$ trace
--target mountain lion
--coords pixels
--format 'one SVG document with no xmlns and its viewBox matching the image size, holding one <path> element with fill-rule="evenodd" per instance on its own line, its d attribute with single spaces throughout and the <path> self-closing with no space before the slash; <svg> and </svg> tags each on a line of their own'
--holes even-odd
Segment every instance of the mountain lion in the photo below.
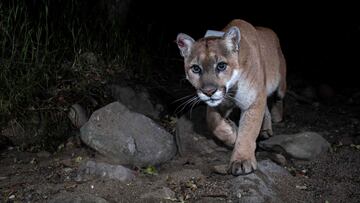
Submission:
<svg viewBox="0 0 360 203">
<path fill-rule="evenodd" d="M 209 128 L 215 136 L 226 144 L 234 147 L 229 166 L 229 172 L 235 175 L 247 174 L 256 170 L 257 164 L 255 156 L 256 140 L 259 134 L 267 137 L 272 135 L 272 122 L 278 122 L 282 121 L 283 101 L 286 90 L 286 63 L 276 34 L 268 28 L 256 27 L 242 20 L 232 20 L 222 31 L 223 35 L 207 36 L 196 41 L 188 35 L 182 33 L 178 34 L 176 42 L 184 59 L 186 78 L 195 88 L 200 99 L 207 104 L 207 114 L 206 118 Z M 238 127 L 227 118 L 234 107 L 238 107 L 242 110 Z M 275 100 L 270 112 L 267 105 L 267 97 L 274 95 Z"/>
</svg>

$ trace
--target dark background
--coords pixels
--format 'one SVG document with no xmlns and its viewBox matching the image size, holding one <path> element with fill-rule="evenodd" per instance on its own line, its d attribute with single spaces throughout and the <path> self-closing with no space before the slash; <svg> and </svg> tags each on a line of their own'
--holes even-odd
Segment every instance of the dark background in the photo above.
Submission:
<svg viewBox="0 0 360 203">
<path fill-rule="evenodd" d="M 41 109 L 61 106 L 65 108 L 75 103 L 82 103 L 86 107 L 95 96 L 98 101 L 96 109 L 109 102 L 105 96 L 106 83 L 126 81 L 125 85 L 142 85 L 161 94 L 165 93 L 170 97 L 164 104 L 181 96 L 172 92 L 193 91 L 189 86 L 184 87 L 183 60 L 179 53 L 175 40 L 178 33 L 183 32 L 197 39 L 202 37 L 208 29 L 220 30 L 234 19 L 243 19 L 256 26 L 269 27 L 277 33 L 287 62 L 288 73 L 287 80 L 289 88 L 299 93 L 303 89 L 309 86 L 314 88 L 326 84 L 336 93 L 347 92 L 349 97 L 360 90 L 357 71 L 360 67 L 359 56 L 360 50 L 360 16 L 356 6 L 345 2 L 329 3 L 314 2 L 286 3 L 274 1 L 197 1 L 193 0 L 171 1 L 113 0 L 30 0 L 26 1 L 16 0 L 5 0 L 0 2 L 0 69 L 0 102 L 0 113 L 16 117 L 18 111 L 25 115 L 29 108 Z M 89 64 L 83 59 L 89 53 L 97 59 L 95 63 Z"/>
<path fill-rule="evenodd" d="M 247 1 L 221 1 L 212 2 L 180 1 L 168 1 L 161 3 L 134 1 L 130 15 L 129 21 L 134 24 L 152 26 L 152 38 L 155 42 L 159 33 L 164 34 L 164 43 L 172 43 L 178 32 L 184 32 L 196 39 L 202 37 L 207 29 L 221 29 L 234 18 L 241 18 L 255 25 L 270 27 L 278 34 L 288 65 L 289 76 L 294 75 L 299 79 L 303 79 L 315 84 L 322 83 L 328 83 L 335 88 L 342 87 L 359 87 L 357 71 L 359 67 L 360 23 L 360 16 L 355 6 L 344 2 L 330 3 L 307 3 L 303 1 L 299 3 L 283 3 L 255 1 L 251 3 Z M 179 56 L 174 43 L 172 50 L 174 56 Z M 142 29 L 139 25 L 138 29 Z"/>
<path fill-rule="evenodd" d="M 289 75 L 295 75 L 297 79 L 303 79 L 311 83 L 327 83 L 335 87 L 359 87 L 356 73 L 360 63 L 358 59 L 360 42 L 360 17 L 356 5 L 342 1 L 334 3 L 310 2 L 303 1 L 299 2 L 257 1 L 228 1 L 224 0 L 212 1 L 197 1 L 193 0 L 171 1 L 113 0 L 109 4 L 115 7 L 125 2 L 129 7 L 123 27 L 118 29 L 129 30 L 130 36 L 135 35 L 128 40 L 138 41 L 136 46 L 150 47 L 148 51 L 150 57 L 161 58 L 181 58 L 174 41 L 178 32 L 183 32 L 197 39 L 203 36 L 207 29 L 221 30 L 230 20 L 238 18 L 243 19 L 257 26 L 263 26 L 271 28 L 278 34 L 287 62 Z M 94 0 L 85 1 L 77 0 L 70 9 L 74 9 L 73 15 L 83 24 L 93 28 L 90 32 L 98 33 L 106 32 L 106 27 L 101 25 L 109 24 L 109 9 L 104 9 L 102 1 Z M 62 24 L 64 20 L 61 15 L 68 12 L 70 3 L 65 4 L 61 1 L 45 1 L 49 6 L 50 20 Z M 31 12 L 36 16 L 44 1 L 38 0 L 27 1 Z M 104 38 L 111 38 L 111 34 L 103 37 Z M 70 21 L 70 17 L 64 21 Z"/>
</svg>

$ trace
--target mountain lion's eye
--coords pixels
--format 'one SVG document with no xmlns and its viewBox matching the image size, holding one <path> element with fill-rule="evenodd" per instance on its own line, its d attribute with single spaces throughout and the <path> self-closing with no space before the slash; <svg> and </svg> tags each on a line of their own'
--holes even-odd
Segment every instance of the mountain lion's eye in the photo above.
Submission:
<svg viewBox="0 0 360 203">
<path fill-rule="evenodd" d="M 225 62 L 221 62 L 217 64 L 216 70 L 219 72 L 226 70 L 227 66 L 227 64 Z"/>
<path fill-rule="evenodd" d="M 192 65 L 191 68 L 192 72 L 198 74 L 202 73 L 201 72 L 201 70 L 200 66 L 196 65 Z"/>
</svg>

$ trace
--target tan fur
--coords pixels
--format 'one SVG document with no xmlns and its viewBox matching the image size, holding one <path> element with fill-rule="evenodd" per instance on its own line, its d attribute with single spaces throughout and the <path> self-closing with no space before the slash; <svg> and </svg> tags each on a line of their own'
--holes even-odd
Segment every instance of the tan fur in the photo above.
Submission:
<svg viewBox="0 0 360 203">
<path fill-rule="evenodd" d="M 214 135 L 228 145 L 235 146 L 231 157 L 229 170 L 234 175 L 250 173 L 257 168 L 256 157 L 255 159 L 256 140 L 260 132 L 266 137 L 272 135 L 271 116 L 276 123 L 282 120 L 282 100 L 285 94 L 286 88 L 286 83 L 285 79 L 286 71 L 286 67 L 285 60 L 280 47 L 279 41 L 275 33 L 270 29 L 259 27 L 255 27 L 248 23 L 242 20 L 233 20 L 222 30 L 226 33 L 224 37 L 203 38 L 195 41 L 187 35 L 183 34 L 178 35 L 177 43 L 184 58 L 186 75 L 191 84 L 195 87 L 200 98 L 204 100 L 208 105 L 207 116 L 207 122 Z M 231 109 L 237 105 L 242 111 L 238 129 L 227 118 Z M 271 110 L 271 115 L 267 105 L 267 97 L 274 94 L 277 98 Z M 220 62 L 225 62 L 228 67 L 223 71 L 218 71 L 217 67 Z M 201 69 L 201 73 L 194 73 L 193 66 L 198 65 Z M 240 31 L 240 35 L 236 35 L 236 27 Z M 233 80 L 233 84 L 228 82 Z"/>
</svg>

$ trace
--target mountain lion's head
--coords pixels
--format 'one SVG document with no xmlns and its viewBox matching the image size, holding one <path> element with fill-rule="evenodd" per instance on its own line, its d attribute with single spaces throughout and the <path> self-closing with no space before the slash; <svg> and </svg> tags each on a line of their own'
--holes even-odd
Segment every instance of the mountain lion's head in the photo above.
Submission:
<svg viewBox="0 0 360 203">
<path fill-rule="evenodd" d="M 240 34 L 240 30 L 236 27 L 232 27 L 221 37 L 206 37 L 196 41 L 188 35 L 182 33 L 178 34 L 176 42 L 180 50 L 181 55 L 184 57 L 184 62 L 186 77 L 192 85 L 196 88 L 199 98 L 210 106 L 214 107 L 220 104 L 226 97 L 230 90 L 236 83 L 239 77 L 239 67 L 238 56 L 241 35 Z"/>
</svg>

